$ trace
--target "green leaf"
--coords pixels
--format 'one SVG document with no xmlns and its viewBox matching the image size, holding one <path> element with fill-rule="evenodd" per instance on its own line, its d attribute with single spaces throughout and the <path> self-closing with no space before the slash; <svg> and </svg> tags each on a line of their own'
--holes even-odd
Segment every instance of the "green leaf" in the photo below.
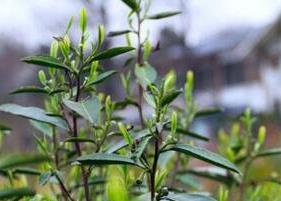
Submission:
<svg viewBox="0 0 281 201">
<path fill-rule="evenodd" d="M 5 189 L 0 189 L 0 200 L 5 200 L 7 199 L 18 198 L 16 199 L 21 198 L 27 196 L 34 196 L 36 194 L 35 191 L 32 190 L 28 188 L 3 188 Z"/>
<path fill-rule="evenodd" d="M 129 145 L 130 146 L 132 146 L 133 142 L 132 136 L 131 135 L 128 131 L 125 125 L 121 122 L 119 122 L 118 125 L 118 127 L 125 140 Z"/>
<path fill-rule="evenodd" d="M 203 195 L 199 194 L 187 194 L 181 193 L 183 194 L 176 194 L 170 193 L 170 194 L 162 199 L 160 200 L 163 201 L 216 201 L 216 200 L 208 196 Z"/>
<path fill-rule="evenodd" d="M 161 101 L 161 107 L 168 105 L 176 99 L 182 92 L 181 90 L 175 90 L 177 91 L 173 91 L 166 94 Z"/>
<path fill-rule="evenodd" d="M 147 16 L 146 18 L 152 20 L 156 20 L 164 18 L 171 17 L 176 15 L 181 14 L 181 12 L 175 11 L 173 12 L 163 12 Z"/>
<path fill-rule="evenodd" d="M 80 23 L 80 28 L 83 34 L 84 33 L 85 33 L 87 26 L 87 13 L 85 8 L 82 8 L 80 12 L 80 21 L 79 25 Z"/>
<path fill-rule="evenodd" d="M 148 64 L 143 66 L 136 65 L 135 70 L 135 74 L 143 88 L 146 88 L 147 86 L 148 85 L 154 82 L 156 82 L 155 81 L 157 77 L 157 73 L 155 69 L 151 66 Z"/>
<path fill-rule="evenodd" d="M 103 25 L 99 25 L 98 28 L 98 47 L 99 49 L 102 45 L 104 41 L 105 35 L 105 29 Z"/>
<path fill-rule="evenodd" d="M 186 135 L 192 137 L 196 139 L 205 141 L 209 141 L 209 138 L 204 136 L 200 134 L 198 134 L 194 132 L 181 128 L 177 128 L 176 131 L 176 133 Z M 169 126 L 165 126 L 165 130 L 169 130 L 172 128 Z"/>
<path fill-rule="evenodd" d="M 137 3 L 136 0 L 122 0 L 124 3 L 134 11 L 136 11 L 140 8 L 139 7 Z"/>
<path fill-rule="evenodd" d="M 105 152 L 108 153 L 114 153 L 125 147 L 129 145 L 123 138 L 122 140 L 109 146 L 109 149 Z M 150 131 L 148 129 L 144 129 L 146 130 L 143 130 L 139 132 L 138 132 L 134 135 L 133 136 L 133 140 L 142 140 L 142 138 L 143 138 L 150 135 Z"/>
<path fill-rule="evenodd" d="M 131 32 L 131 30 L 122 30 L 118 31 L 113 31 L 108 33 L 108 37 L 113 37 L 123 35 Z"/>
<path fill-rule="evenodd" d="M 40 108 L 34 107 L 25 107 L 15 104 L 2 104 L 4 105 L 0 105 L 0 111 L 1 111 L 9 113 L 20 116 L 38 121 L 48 123 L 61 128 L 64 129 L 68 129 L 67 123 L 62 118 L 58 117 L 48 116 L 44 110 Z"/>
<path fill-rule="evenodd" d="M 98 76 L 96 79 L 92 80 L 91 80 L 88 82 L 87 82 L 86 86 L 94 85 L 102 82 L 113 75 L 117 73 L 117 71 L 111 70 L 103 73 L 102 73 L 99 75 Z"/>
<path fill-rule="evenodd" d="M 72 71 L 69 67 L 65 65 L 55 58 L 51 56 L 48 56 L 38 55 L 36 56 L 31 56 L 23 58 L 22 61 L 27 63 L 41 66 L 60 69 L 71 71 Z"/>
<path fill-rule="evenodd" d="M 25 167 L 27 168 L 17 168 L 12 171 L 13 174 L 19 174 L 32 175 L 37 176 L 41 174 L 41 172 L 36 169 L 32 168 L 31 168 Z"/>
<path fill-rule="evenodd" d="M 18 88 L 10 93 L 10 94 L 14 94 L 27 93 L 41 93 L 46 94 L 49 92 L 46 89 L 37 87 L 35 86 L 25 86 L 27 87 L 22 87 Z"/>
<path fill-rule="evenodd" d="M 98 123 L 100 110 L 101 110 L 101 105 L 99 99 L 96 97 L 92 97 L 92 98 L 78 102 L 71 101 L 66 99 L 63 100 L 63 103 L 70 109 L 74 111 L 83 117 L 91 123 L 94 124 L 94 123 Z"/>
<path fill-rule="evenodd" d="M 78 159 L 77 157 L 77 162 L 78 162 L 82 165 L 131 165 L 141 167 L 141 165 L 136 163 L 136 162 L 131 159 L 127 157 L 115 154 L 99 153 L 94 153 L 96 154 L 91 154 L 79 157 Z"/>
<path fill-rule="evenodd" d="M 16 168 L 14 169 L 7 169 L 9 170 L 0 169 L 0 175 L 3 176 L 9 177 L 10 175 L 11 172 L 12 174 L 13 175 L 19 175 L 17 174 L 30 175 L 37 176 L 41 174 L 41 172 L 36 169 L 30 168 Z"/>
<path fill-rule="evenodd" d="M 49 124 L 37 121 L 31 120 L 30 119 L 30 124 L 37 130 L 41 132 L 43 134 L 49 136 L 47 137 L 52 137 L 53 133 L 52 128 L 53 127 L 49 125 Z"/>
<path fill-rule="evenodd" d="M 257 154 L 256 155 L 255 157 L 265 157 L 269 156 L 280 155 L 281 153 L 281 148 L 272 148 L 274 149 L 269 149 L 261 151 Z"/>
<path fill-rule="evenodd" d="M 239 182 L 234 176 L 234 175 L 228 173 L 227 170 L 216 167 L 201 167 L 203 168 L 190 169 L 178 172 L 179 176 L 180 177 L 186 174 L 205 178 L 219 182 L 223 183 L 227 185 L 230 185 L 234 183 L 239 184 Z"/>
<path fill-rule="evenodd" d="M 213 108 L 211 109 L 201 110 L 197 112 L 196 111 L 195 117 L 207 116 L 212 115 L 213 115 L 223 112 L 223 110 L 219 108 Z"/>
<path fill-rule="evenodd" d="M 72 137 L 71 138 L 67 138 L 64 142 L 65 143 L 77 143 L 75 142 L 82 143 L 86 143 L 87 142 L 95 144 L 95 141 L 91 139 L 86 138 Z"/>
<path fill-rule="evenodd" d="M 1 158 L 0 161 L 0 169 L 5 169 L 22 166 L 32 164 L 36 164 L 44 162 L 51 160 L 50 159 L 44 155 L 34 154 L 30 155 L 26 154 L 12 154 Z"/>
<path fill-rule="evenodd" d="M 109 49 L 99 53 L 95 55 L 91 58 L 90 59 L 89 63 L 91 63 L 93 61 L 97 61 L 111 58 L 125 53 L 131 51 L 135 49 L 136 48 L 128 47 L 114 47 L 116 48 Z"/>
<path fill-rule="evenodd" d="M 72 26 L 74 19 L 73 15 L 69 20 L 67 24 L 66 31 L 65 29 L 65 34 L 66 36 L 69 32 Z"/>
<path fill-rule="evenodd" d="M 136 150 L 134 154 L 135 154 L 137 158 L 140 158 L 147 146 L 152 138 L 152 137 L 153 136 L 149 135 L 144 137 L 140 140 L 140 142 L 137 146 Z"/>
<path fill-rule="evenodd" d="M 236 172 L 240 174 L 241 174 L 240 170 L 232 163 L 230 161 L 223 157 L 215 153 L 209 151 L 205 149 L 189 145 L 185 144 L 175 144 L 170 146 L 165 150 L 162 151 L 174 151 L 182 153 L 193 157 L 198 159 L 223 168 Z"/>
</svg>

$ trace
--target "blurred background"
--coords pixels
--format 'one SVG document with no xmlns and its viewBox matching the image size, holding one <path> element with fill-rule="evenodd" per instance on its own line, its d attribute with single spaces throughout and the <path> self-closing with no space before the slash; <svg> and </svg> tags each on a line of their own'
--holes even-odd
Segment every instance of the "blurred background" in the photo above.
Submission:
<svg viewBox="0 0 281 201">
<path fill-rule="evenodd" d="M 185 78 L 185 72 L 190 69 L 194 71 L 196 80 L 195 93 L 198 104 L 201 108 L 212 107 L 224 108 L 224 114 L 220 116 L 215 116 L 207 125 L 205 120 L 200 121 L 194 126 L 199 132 L 210 136 L 216 136 L 216 130 L 223 125 L 224 120 L 239 114 L 248 106 L 260 117 L 260 122 L 266 125 L 270 138 L 270 145 L 280 144 L 281 110 L 281 42 L 281 0 L 172 0 L 154 0 L 151 11 L 155 13 L 162 11 L 178 10 L 182 11 L 182 15 L 145 24 L 145 29 L 150 29 L 149 36 L 155 46 L 160 41 L 160 51 L 152 55 L 151 62 L 162 76 L 172 67 L 177 71 L 179 87 L 183 85 Z M 127 29 L 126 17 L 129 9 L 119 0 L 73 0 L 1 0 L 0 15 L 0 103 L 12 102 L 27 106 L 37 105 L 43 106 L 42 97 L 30 95 L 7 95 L 14 89 L 21 86 L 38 84 L 36 73 L 39 67 L 28 66 L 20 62 L 20 58 L 33 54 L 41 54 L 48 53 L 48 47 L 54 36 L 62 35 L 70 17 L 74 15 L 76 20 L 73 27 L 77 26 L 80 7 L 87 7 L 89 18 L 91 37 L 96 38 L 96 29 L 98 24 L 104 24 L 107 31 Z M 0 122 L 13 128 L 13 136 L 7 139 L 5 146 L 12 150 L 32 150 L 34 146 L 32 138 L 32 130 L 26 120 L 1 113 Z M 111 84 L 103 88 L 119 99 L 122 95 L 121 89 L 112 84 L 120 78 L 110 78 Z M 107 46 L 126 45 L 125 37 L 118 37 L 113 39 L 107 39 Z M 105 63 L 111 68 L 122 68 L 124 60 L 119 59 Z M 76 42 L 79 29 L 73 28 L 71 38 Z"/>
</svg>

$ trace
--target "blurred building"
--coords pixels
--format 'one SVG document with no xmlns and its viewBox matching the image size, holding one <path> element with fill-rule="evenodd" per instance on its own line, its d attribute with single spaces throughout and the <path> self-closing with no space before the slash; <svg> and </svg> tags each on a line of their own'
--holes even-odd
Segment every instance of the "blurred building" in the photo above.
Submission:
<svg viewBox="0 0 281 201">
<path fill-rule="evenodd" d="M 169 29 L 164 29 L 161 34 L 161 39 L 163 50 L 156 54 L 155 58 L 162 58 L 159 60 L 152 60 L 153 64 L 162 72 L 166 72 L 166 70 L 172 67 L 176 69 L 180 75 L 179 79 L 181 83 L 185 80 L 184 72 L 188 69 L 194 70 L 196 81 L 196 94 L 199 104 L 203 107 L 218 105 L 230 110 L 238 113 L 246 107 L 252 108 L 258 112 L 270 112 L 279 107 L 281 100 L 281 93 L 278 87 L 281 83 L 281 17 L 271 24 L 263 28 L 249 27 L 237 27 L 219 33 L 210 37 L 197 46 L 193 47 L 187 47 L 184 42 L 184 37 L 175 33 Z"/>
</svg>

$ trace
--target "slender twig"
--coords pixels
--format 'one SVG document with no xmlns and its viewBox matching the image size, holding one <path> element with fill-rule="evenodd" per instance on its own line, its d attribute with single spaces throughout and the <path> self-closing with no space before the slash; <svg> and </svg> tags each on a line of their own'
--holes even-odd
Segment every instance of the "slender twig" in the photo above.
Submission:
<svg viewBox="0 0 281 201">
<path fill-rule="evenodd" d="M 58 170 L 60 169 L 59 166 L 59 154 L 57 146 L 58 142 L 57 144 L 57 139 L 55 129 L 53 126 L 52 131 L 52 137 L 54 149 L 54 157 L 56 169 Z M 63 199 L 66 201 L 68 201 L 68 198 L 73 201 L 74 201 L 69 192 L 61 180 L 59 183 L 61 192 L 62 192 Z"/>
<path fill-rule="evenodd" d="M 137 14 L 137 32 L 136 30 L 137 36 L 137 42 L 138 40 L 137 49 L 137 56 L 136 54 L 137 60 L 137 64 L 141 66 L 143 65 L 142 57 L 142 53 L 141 36 L 141 27 L 142 21 L 140 15 L 140 10 L 138 10 L 136 14 Z M 139 84 L 138 88 L 139 92 L 138 101 L 138 108 L 140 120 L 140 122 L 143 129 L 145 125 L 143 113 L 143 89 L 141 85 Z"/>
<path fill-rule="evenodd" d="M 156 192 L 155 185 L 155 179 L 157 170 L 157 166 L 159 157 L 159 142 L 157 137 L 155 137 L 154 146 L 154 155 L 153 164 L 150 176 L 150 183 L 151 197 L 151 201 L 154 201 L 155 195 L 155 190 Z"/>
<path fill-rule="evenodd" d="M 90 196 L 89 186 L 88 181 L 88 177 L 89 173 L 86 170 L 84 166 L 81 166 L 82 179 L 85 193 L 85 197 L 86 201 L 91 201 Z M 76 77 L 76 82 L 77 90 L 75 98 L 75 102 L 78 102 L 80 98 L 81 82 L 80 77 L 80 73 L 78 73 L 78 74 Z M 73 126 L 73 137 L 78 137 L 78 124 L 76 115 L 73 114 L 72 118 Z M 83 46 L 81 45 L 80 50 L 80 55 L 79 62 L 80 72 L 82 72 L 83 62 L 84 58 L 83 57 L 84 53 L 83 50 Z M 81 156 L 82 154 L 81 148 L 79 142 L 75 142 L 75 146 L 78 156 Z M 82 34 L 81 40 L 81 44 L 82 44 L 84 43 L 84 34 Z"/>
</svg>

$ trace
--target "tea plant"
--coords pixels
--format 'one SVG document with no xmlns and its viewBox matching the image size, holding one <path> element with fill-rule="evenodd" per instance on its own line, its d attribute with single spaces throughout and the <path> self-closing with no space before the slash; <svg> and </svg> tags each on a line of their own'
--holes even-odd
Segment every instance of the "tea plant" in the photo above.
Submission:
<svg viewBox="0 0 281 201">
<path fill-rule="evenodd" d="M 247 163 L 243 176 L 237 166 L 238 162 L 220 150 L 228 159 L 222 156 L 195 145 L 197 140 L 209 141 L 206 137 L 191 131 L 190 125 L 197 117 L 219 112 L 215 109 L 207 110 L 199 110 L 193 98 L 194 79 L 191 71 L 186 72 L 186 82 L 182 90 L 176 87 L 176 73 L 172 71 L 168 72 L 163 78 L 158 75 L 157 71 L 149 62 L 150 55 L 159 50 L 160 44 L 153 46 L 148 35 L 143 35 L 143 24 L 150 20 L 157 20 L 167 18 L 179 14 L 179 12 L 166 12 L 155 14 L 150 14 L 151 0 L 122 0 L 130 9 L 128 16 L 128 29 L 108 33 L 108 37 L 126 36 L 127 46 L 104 49 L 103 44 L 106 36 L 104 26 L 98 26 L 98 37 L 96 42 L 90 41 L 87 16 L 85 8 L 81 10 L 79 24 L 81 33 L 79 43 L 75 44 L 69 36 L 74 18 L 70 19 L 64 35 L 54 38 L 50 48 L 50 54 L 26 57 L 21 61 L 43 67 L 37 74 L 41 86 L 29 86 L 16 89 L 12 94 L 30 93 L 31 94 L 44 94 L 44 108 L 22 106 L 12 103 L 0 105 L 0 110 L 29 119 L 33 127 L 42 134 L 34 136 L 38 148 L 37 153 L 28 155 L 18 154 L 2 156 L 0 162 L 0 170 L 6 182 L 0 191 L 0 200 L 57 200 L 72 201 L 76 200 L 95 201 L 107 200 L 112 201 L 145 201 L 149 200 L 153 201 L 214 200 L 209 194 L 197 192 L 189 192 L 187 187 L 178 184 L 178 176 L 187 169 L 189 158 L 196 158 L 225 170 L 235 178 L 241 179 L 241 195 L 247 180 L 247 168 L 253 159 L 247 157 L 243 159 Z M 125 94 L 124 101 L 116 100 L 97 86 L 107 82 L 110 77 L 119 74 Z M 103 61 L 125 53 L 131 56 L 126 60 L 124 69 L 110 70 L 102 66 Z M 246 156 L 251 152 L 260 150 L 264 133 L 262 127 L 259 136 L 259 141 L 252 145 L 252 137 L 250 133 L 251 119 L 246 115 L 243 121 L 246 126 L 249 146 Z M 125 112 L 126 107 L 134 107 L 138 110 L 139 122 L 130 122 L 116 115 Z M 183 95 L 185 102 L 185 108 L 180 108 L 174 104 L 175 99 Z M 32 176 L 38 177 L 39 185 L 38 192 L 30 188 L 33 181 Z M 227 190 L 222 189 L 220 193 L 220 201 L 227 200 Z M 149 107 L 154 111 L 150 114 L 144 114 L 144 107 Z M 189 172 L 198 173 L 197 168 L 192 167 Z M 3 126 L 2 131 L 10 130 Z M 256 152 L 263 155 L 268 152 Z M 133 41 L 137 41 L 134 48 Z M 130 39 L 135 36 L 135 40 Z"/>
<path fill-rule="evenodd" d="M 216 176 L 224 180 L 227 185 L 227 188 L 221 189 L 219 193 L 220 200 L 250 200 L 254 201 L 263 200 L 280 200 L 279 193 L 281 189 L 280 184 L 280 178 L 277 172 L 269 169 L 271 167 L 262 167 L 264 172 L 261 173 L 255 162 L 259 159 L 263 159 L 281 154 L 281 148 L 276 148 L 266 149 L 264 145 L 266 138 L 266 130 L 264 126 L 260 126 L 255 134 L 255 126 L 256 118 L 253 117 L 249 108 L 241 117 L 239 122 L 233 124 L 229 134 L 222 129 L 219 133 L 219 151 L 231 161 L 238 166 L 240 166 L 243 173 L 243 177 L 239 178 L 229 172 L 221 172 L 222 174 Z M 239 197 L 231 195 L 239 195 Z"/>
</svg>

